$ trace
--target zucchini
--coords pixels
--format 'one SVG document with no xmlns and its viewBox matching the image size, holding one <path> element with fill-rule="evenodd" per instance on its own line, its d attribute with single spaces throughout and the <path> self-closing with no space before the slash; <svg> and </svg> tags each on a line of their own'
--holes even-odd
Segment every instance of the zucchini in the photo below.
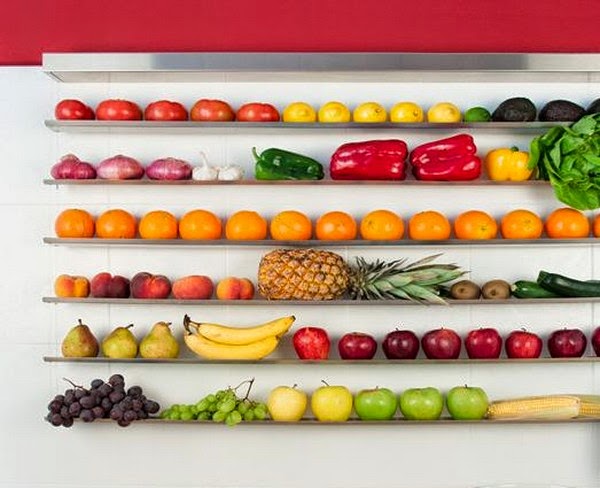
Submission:
<svg viewBox="0 0 600 488">
<path fill-rule="evenodd" d="M 600 297 L 600 284 L 596 280 L 582 281 L 570 278 L 562 275 L 540 271 L 537 281 L 539 285 L 546 289 L 562 296 L 573 297 Z"/>
<path fill-rule="evenodd" d="M 518 298 L 524 299 L 539 298 L 553 298 L 559 296 L 554 293 L 544 288 L 537 283 L 533 281 L 519 280 L 511 285 L 511 289 L 512 295 Z"/>
</svg>

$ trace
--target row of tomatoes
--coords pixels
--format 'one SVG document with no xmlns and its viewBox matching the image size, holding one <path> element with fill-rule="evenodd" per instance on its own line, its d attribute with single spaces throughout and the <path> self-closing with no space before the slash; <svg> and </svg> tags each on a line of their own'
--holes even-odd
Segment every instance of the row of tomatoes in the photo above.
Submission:
<svg viewBox="0 0 600 488">
<path fill-rule="evenodd" d="M 55 108 L 55 118 L 59 120 L 105 120 L 132 121 L 145 119 L 151 121 L 185 121 L 189 119 L 193 121 L 237 121 L 257 122 L 280 121 L 279 111 L 272 105 L 265 103 L 245 103 L 236 112 L 226 101 L 206 99 L 198 100 L 192 107 L 189 114 L 187 110 L 181 103 L 164 100 L 152 102 L 142 111 L 139 105 L 132 101 L 120 99 L 109 99 L 101 101 L 97 106 L 95 110 L 79 100 L 66 99 L 59 102 Z"/>
<path fill-rule="evenodd" d="M 268 234 L 275 240 L 309 240 L 314 236 L 319 240 L 354 240 L 359 235 L 364 240 L 401 240 L 405 233 L 405 223 L 399 215 L 389 210 L 381 209 L 368 212 L 358 223 L 349 213 L 338 211 L 330 211 L 319 216 L 314 225 L 308 216 L 296 210 L 285 210 L 272 217 L 269 221 L 255 211 L 245 210 L 237 211 L 227 218 L 223 229 L 221 218 L 208 210 L 197 209 L 188 212 L 179 219 L 169 212 L 162 210 L 149 211 L 139 221 L 133 214 L 121 209 L 110 209 L 95 218 L 84 209 L 67 209 L 60 213 L 55 222 L 56 236 L 63 238 L 134 238 L 138 235 L 144 239 L 186 239 L 209 240 L 223 238 L 223 231 L 228 240 L 265 240 Z M 416 240 L 448 240 L 453 232 L 457 239 L 495 239 L 499 230 L 504 239 L 538 239 L 545 232 L 549 238 L 588 238 L 591 230 L 595 237 L 600 237 L 600 216 L 595 217 L 592 228 L 587 217 L 579 211 L 568 208 L 560 208 L 550 213 L 544 221 L 533 212 L 523 209 L 507 212 L 498 223 L 491 215 L 479 210 L 470 210 L 457 215 L 452 225 L 448 218 L 439 212 L 428 210 L 413 215 L 408 222 L 408 238 Z"/>
</svg>

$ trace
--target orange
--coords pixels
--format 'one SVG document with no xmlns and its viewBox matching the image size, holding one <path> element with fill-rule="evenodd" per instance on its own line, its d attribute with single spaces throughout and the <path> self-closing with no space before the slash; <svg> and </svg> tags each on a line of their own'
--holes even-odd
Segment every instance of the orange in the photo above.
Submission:
<svg viewBox="0 0 600 488">
<path fill-rule="evenodd" d="M 593 235 L 596 237 L 600 237 L 600 214 L 596 216 L 593 222 Z"/>
<path fill-rule="evenodd" d="M 445 240 L 450 238 L 451 230 L 451 225 L 448 219 L 442 214 L 436 211 L 430 210 L 423 211 L 413 215 L 409 221 L 408 230 L 410 239 L 418 240 Z"/>
<path fill-rule="evenodd" d="M 482 240 L 495 238 L 498 230 L 498 226 L 494 218 L 485 212 L 477 210 L 471 210 L 462 213 L 454 220 L 454 233 L 458 239 L 465 239 Z"/>
<path fill-rule="evenodd" d="M 100 238 L 123 238 L 127 239 L 136 238 L 137 220 L 133 215 L 126 211 L 121 209 L 112 209 L 106 211 L 99 216 L 96 221 L 96 236 Z"/>
<path fill-rule="evenodd" d="M 88 238 L 94 236 L 95 228 L 94 219 L 90 213 L 82 209 L 66 209 L 59 214 L 55 221 L 55 232 L 58 237 L 65 238 Z"/>
<path fill-rule="evenodd" d="M 404 224 L 402 219 L 396 214 L 388 210 L 374 210 L 365 215 L 361 221 L 360 226 L 360 233 L 362 238 L 368 240 L 396 240 L 401 239 L 404 233 Z"/>
<path fill-rule="evenodd" d="M 312 224 L 310 219 L 304 214 L 300 212 L 292 210 L 283 211 L 274 216 L 270 223 L 270 234 L 273 239 L 278 240 L 307 240 L 311 238 L 312 232 Z"/>
<path fill-rule="evenodd" d="M 146 239 L 176 239 L 178 235 L 178 223 L 176 217 L 167 211 L 160 210 L 157 210 L 146 213 L 139 222 L 139 233 L 141 238 Z"/>
<path fill-rule="evenodd" d="M 200 209 L 196 209 L 188 212 L 179 220 L 179 234 L 182 239 L 212 240 L 221 238 L 222 232 L 222 224 L 220 219 L 214 214 L 208 211 Z"/>
<path fill-rule="evenodd" d="M 506 239 L 537 239 L 541 237 L 543 230 L 543 223 L 540 217 L 536 214 L 528 210 L 518 209 L 509 212 L 502 217 L 500 229 L 502 237 Z"/>
<path fill-rule="evenodd" d="M 344 212 L 338 211 L 331 211 L 320 216 L 316 223 L 316 237 L 320 240 L 352 240 L 356 238 L 357 232 L 357 226 L 356 222 L 352 216 Z"/>
<path fill-rule="evenodd" d="M 554 210 L 547 218 L 545 223 L 545 227 L 548 237 L 555 238 L 579 238 L 588 237 L 590 233 L 590 224 L 588 218 L 581 212 L 575 209 L 565 207 Z"/>
<path fill-rule="evenodd" d="M 255 211 L 242 210 L 234 213 L 229 218 L 226 223 L 226 227 L 225 231 L 227 239 L 236 240 L 261 240 L 266 239 L 267 233 L 267 221 Z"/>
</svg>

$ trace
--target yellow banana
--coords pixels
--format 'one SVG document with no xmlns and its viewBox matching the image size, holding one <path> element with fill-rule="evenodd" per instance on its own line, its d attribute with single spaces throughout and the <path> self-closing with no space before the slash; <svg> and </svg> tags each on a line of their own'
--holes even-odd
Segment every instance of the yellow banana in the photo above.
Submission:
<svg viewBox="0 0 600 488">
<path fill-rule="evenodd" d="M 194 322 L 186 315 L 184 318 L 184 326 L 189 325 L 193 325 L 197 333 L 214 342 L 229 345 L 244 345 L 253 343 L 267 338 L 271 336 L 279 337 L 287 332 L 295 320 L 295 316 L 288 316 L 279 318 L 263 324 L 251 327 L 231 327 L 223 325 L 211 323 L 200 323 Z"/>
<path fill-rule="evenodd" d="M 258 360 L 263 358 L 275 350 L 279 342 L 277 336 L 270 336 L 258 341 L 243 345 L 230 345 L 213 342 L 201 335 L 188 330 L 184 337 L 184 341 L 188 348 L 201 357 L 214 360 Z"/>
</svg>

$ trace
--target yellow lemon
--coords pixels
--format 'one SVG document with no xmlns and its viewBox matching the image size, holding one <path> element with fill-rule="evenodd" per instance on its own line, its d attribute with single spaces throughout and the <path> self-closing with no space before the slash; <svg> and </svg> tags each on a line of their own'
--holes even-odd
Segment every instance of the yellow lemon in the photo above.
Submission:
<svg viewBox="0 0 600 488">
<path fill-rule="evenodd" d="M 304 122 L 304 123 L 316 121 L 316 113 L 313 107 L 307 103 L 303 102 L 293 102 L 286 107 L 283 113 L 283 121 L 286 122 Z"/>
<path fill-rule="evenodd" d="M 351 119 L 351 115 L 350 111 L 347 106 L 340 102 L 334 101 L 325 103 L 323 106 L 321 106 L 318 112 L 318 118 L 319 122 L 326 123 L 348 123 Z"/>
<path fill-rule="evenodd" d="M 429 109 L 427 113 L 427 117 L 429 122 L 440 123 L 456 123 L 461 121 L 462 116 L 459 108 L 455 105 L 451 103 L 447 102 L 442 102 L 434 105 Z"/>
<path fill-rule="evenodd" d="M 422 122 L 424 119 L 424 114 L 422 108 L 414 102 L 399 102 L 390 109 L 390 118 L 391 122 L 414 123 Z"/>
<path fill-rule="evenodd" d="M 366 102 L 357 106 L 354 110 L 353 114 L 353 118 L 354 122 L 373 123 L 379 123 L 386 122 L 387 118 L 387 113 L 384 107 L 378 103 L 374 102 Z"/>
</svg>

